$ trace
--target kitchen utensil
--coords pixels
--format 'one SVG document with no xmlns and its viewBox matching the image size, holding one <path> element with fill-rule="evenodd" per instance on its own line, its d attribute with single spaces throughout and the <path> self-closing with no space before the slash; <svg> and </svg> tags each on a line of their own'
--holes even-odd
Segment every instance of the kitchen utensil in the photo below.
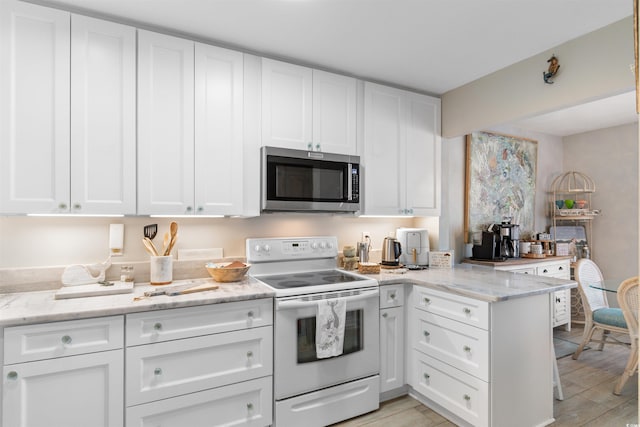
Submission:
<svg viewBox="0 0 640 427">
<path fill-rule="evenodd" d="M 166 257 L 170 242 L 170 236 L 169 232 L 165 232 L 163 236 L 163 239 L 162 254 L 164 257 L 165 255 Z"/>
<path fill-rule="evenodd" d="M 157 234 L 157 224 L 150 224 L 152 225 L 148 225 L 144 226 L 144 236 L 150 239 L 151 240 L 153 240 Z"/>
<path fill-rule="evenodd" d="M 208 263 L 204 265 L 213 279 L 217 282 L 236 282 L 242 280 L 252 265 L 236 262 L 232 263 Z"/>
<path fill-rule="evenodd" d="M 150 238 L 146 237 L 145 236 L 142 240 L 142 241 L 148 253 L 153 256 L 157 256 L 159 255 L 157 250 Z"/>
<path fill-rule="evenodd" d="M 170 225 L 170 240 L 167 248 L 164 254 L 165 255 L 170 255 L 172 249 L 175 244 L 177 238 L 178 224 L 174 221 L 172 221 Z"/>
<path fill-rule="evenodd" d="M 402 253 L 401 245 L 402 244 L 392 237 L 386 237 L 383 242 L 381 260 L 381 264 L 384 266 L 399 266 L 399 258 Z"/>
<path fill-rule="evenodd" d="M 171 286 L 157 288 L 150 291 L 146 291 L 143 295 L 135 297 L 133 301 L 136 301 L 151 297 L 163 295 L 171 296 L 180 295 L 210 290 L 214 290 L 219 288 L 218 285 L 207 282 L 198 281 L 199 283 L 191 281 L 189 283 Z"/>
</svg>

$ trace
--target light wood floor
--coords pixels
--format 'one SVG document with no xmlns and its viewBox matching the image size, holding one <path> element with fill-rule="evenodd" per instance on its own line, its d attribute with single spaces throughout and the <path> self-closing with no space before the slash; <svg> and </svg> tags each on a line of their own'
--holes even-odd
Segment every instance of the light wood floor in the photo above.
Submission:
<svg viewBox="0 0 640 427">
<path fill-rule="evenodd" d="M 556 420 L 551 426 L 558 427 L 592 426 L 597 427 L 630 427 L 638 424 L 638 376 L 636 375 L 627 381 L 620 397 L 612 393 L 615 384 L 624 369 L 629 353 L 628 347 L 608 344 L 602 352 L 592 349 L 584 350 L 577 361 L 568 356 L 557 360 L 564 394 L 564 401 L 554 400 L 554 416 Z M 334 425 L 334 427 L 410 427 L 453 426 L 455 425 L 407 395 L 381 404 L 380 410 Z M 566 332 L 561 327 L 554 330 L 554 336 L 579 343 L 583 329 L 581 325 L 574 325 L 571 332 Z M 628 337 L 620 336 L 620 338 L 628 341 Z"/>
</svg>

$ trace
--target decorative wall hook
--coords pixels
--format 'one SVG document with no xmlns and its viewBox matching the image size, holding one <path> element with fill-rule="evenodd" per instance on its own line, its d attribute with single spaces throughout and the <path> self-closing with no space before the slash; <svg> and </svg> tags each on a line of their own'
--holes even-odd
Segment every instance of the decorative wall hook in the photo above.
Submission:
<svg viewBox="0 0 640 427">
<path fill-rule="evenodd" d="M 560 67 L 558 60 L 555 56 L 556 55 L 552 55 L 552 57 L 547 61 L 549 64 L 548 71 L 544 72 L 543 73 L 543 78 L 545 83 L 549 84 L 553 84 L 554 82 L 549 80 L 555 76 Z"/>
</svg>

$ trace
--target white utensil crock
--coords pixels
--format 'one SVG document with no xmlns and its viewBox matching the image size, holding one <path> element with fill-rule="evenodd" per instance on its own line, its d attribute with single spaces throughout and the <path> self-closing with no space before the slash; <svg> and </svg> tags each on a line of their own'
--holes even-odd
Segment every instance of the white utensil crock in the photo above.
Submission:
<svg viewBox="0 0 640 427">
<path fill-rule="evenodd" d="M 159 285 L 170 284 L 172 281 L 172 266 L 173 256 L 151 256 L 150 259 L 150 285 Z"/>
</svg>

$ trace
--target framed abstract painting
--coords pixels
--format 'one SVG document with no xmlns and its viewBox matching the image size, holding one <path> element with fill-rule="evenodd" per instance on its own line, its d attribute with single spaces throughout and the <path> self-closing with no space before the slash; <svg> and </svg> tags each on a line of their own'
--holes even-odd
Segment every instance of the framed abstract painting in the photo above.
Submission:
<svg viewBox="0 0 640 427">
<path fill-rule="evenodd" d="M 465 203 L 465 237 L 470 244 L 473 234 L 486 231 L 491 224 L 508 220 L 513 224 L 520 224 L 520 233 L 522 237 L 534 234 L 535 224 L 535 201 L 537 158 L 537 141 L 518 137 L 486 132 L 475 132 L 467 136 L 467 145 Z"/>
</svg>

